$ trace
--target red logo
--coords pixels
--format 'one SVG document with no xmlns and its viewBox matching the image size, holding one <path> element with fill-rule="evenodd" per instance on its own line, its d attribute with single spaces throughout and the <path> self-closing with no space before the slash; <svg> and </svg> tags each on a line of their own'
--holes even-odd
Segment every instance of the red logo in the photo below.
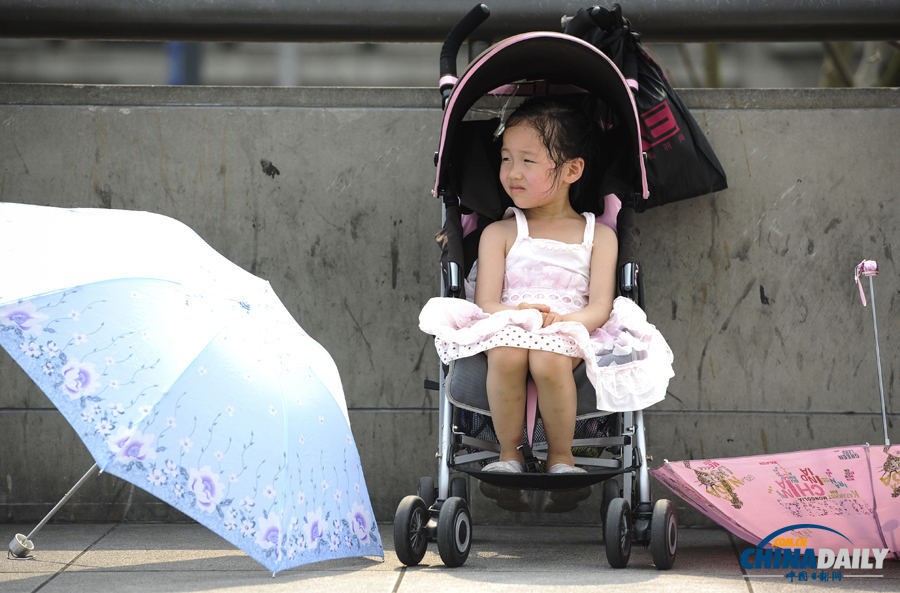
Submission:
<svg viewBox="0 0 900 593">
<path fill-rule="evenodd" d="M 642 150 L 646 151 L 650 148 L 666 140 L 680 131 L 672 111 L 667 101 L 664 101 L 641 115 L 641 130 Z"/>
</svg>

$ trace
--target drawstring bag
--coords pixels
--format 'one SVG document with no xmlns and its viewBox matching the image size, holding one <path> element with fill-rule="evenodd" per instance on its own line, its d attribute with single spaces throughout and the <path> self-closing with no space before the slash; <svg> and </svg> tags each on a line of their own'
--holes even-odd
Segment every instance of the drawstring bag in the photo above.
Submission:
<svg viewBox="0 0 900 593">
<path fill-rule="evenodd" d="M 638 200 L 636 205 L 639 210 L 720 191 L 727 188 L 727 180 L 723 169 L 705 136 L 666 78 L 662 70 L 640 43 L 640 34 L 632 30 L 629 21 L 622 17 L 621 7 L 615 3 L 611 9 L 596 7 L 589 10 L 580 9 L 566 26 L 564 32 L 586 41 L 601 50 L 622 72 L 632 91 L 638 111 L 641 130 L 642 150 L 645 154 L 649 196 L 648 200 Z"/>
</svg>

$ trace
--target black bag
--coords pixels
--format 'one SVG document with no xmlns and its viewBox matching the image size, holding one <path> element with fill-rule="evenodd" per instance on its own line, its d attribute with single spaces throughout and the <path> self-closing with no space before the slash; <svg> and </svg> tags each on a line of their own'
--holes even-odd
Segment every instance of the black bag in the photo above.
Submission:
<svg viewBox="0 0 900 593">
<path fill-rule="evenodd" d="M 642 209 L 712 193 L 727 188 L 727 180 L 722 167 L 703 133 L 666 78 L 662 70 L 640 43 L 640 34 L 632 30 L 629 21 L 622 17 L 621 7 L 615 3 L 611 9 L 596 7 L 589 10 L 581 9 L 567 24 L 564 32 L 589 42 L 602 51 L 620 69 L 627 80 L 636 80 L 639 88 L 634 94 L 640 122 L 642 149 L 645 153 L 649 198 L 645 200 L 638 200 L 637 208 Z"/>
</svg>

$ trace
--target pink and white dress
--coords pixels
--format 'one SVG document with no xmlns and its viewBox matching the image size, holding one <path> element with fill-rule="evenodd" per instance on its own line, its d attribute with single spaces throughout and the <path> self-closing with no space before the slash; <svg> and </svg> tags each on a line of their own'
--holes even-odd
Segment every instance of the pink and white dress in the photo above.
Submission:
<svg viewBox="0 0 900 593">
<path fill-rule="evenodd" d="M 436 349 L 443 363 L 470 356 L 494 347 L 507 346 L 550 351 L 585 360 L 587 375 L 596 390 L 597 409 L 612 412 L 642 409 L 663 400 L 669 380 L 674 374 L 672 367 L 673 355 L 664 338 L 654 326 L 648 323 L 644 311 L 629 299 L 617 297 L 608 322 L 591 334 L 579 322 L 561 322 L 542 328 L 542 314 L 534 309 L 508 310 L 488 315 L 471 301 L 455 298 L 432 298 L 425 306 L 419 316 L 420 330 L 435 336 Z M 589 303 L 590 267 L 595 221 L 594 213 L 584 213 L 586 224 L 583 242 L 575 245 L 530 237 L 524 212 L 510 207 L 504 218 L 515 215 L 517 222 L 517 237 L 506 258 L 501 303 L 512 307 L 524 302 L 549 305 L 554 312 L 565 314 L 583 309 Z M 477 262 L 470 275 L 471 280 L 477 273 Z M 467 280 L 467 294 L 473 295 Z"/>
</svg>

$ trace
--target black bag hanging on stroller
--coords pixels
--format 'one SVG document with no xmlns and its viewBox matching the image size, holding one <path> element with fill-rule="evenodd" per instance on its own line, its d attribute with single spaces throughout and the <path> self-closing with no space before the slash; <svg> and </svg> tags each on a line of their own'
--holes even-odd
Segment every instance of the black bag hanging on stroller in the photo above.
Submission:
<svg viewBox="0 0 900 593">
<path fill-rule="evenodd" d="M 640 34 L 632 30 L 630 22 L 622 16 L 621 7 L 615 3 L 611 9 L 596 6 L 588 10 L 581 8 L 565 27 L 565 33 L 589 42 L 609 57 L 622 72 L 632 87 L 640 118 L 642 147 L 647 159 L 646 167 L 650 195 L 648 199 L 639 203 L 638 207 L 647 208 L 716 192 L 727 188 L 727 180 L 721 165 L 698 125 L 672 87 L 660 67 L 640 43 Z"/>
</svg>

